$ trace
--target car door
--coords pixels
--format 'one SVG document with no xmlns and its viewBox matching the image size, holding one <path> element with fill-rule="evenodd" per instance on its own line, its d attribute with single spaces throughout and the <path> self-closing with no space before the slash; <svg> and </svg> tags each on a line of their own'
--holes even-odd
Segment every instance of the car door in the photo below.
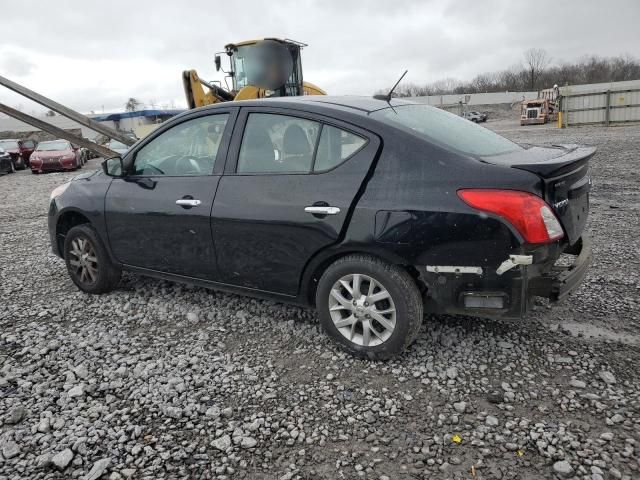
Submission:
<svg viewBox="0 0 640 480">
<path fill-rule="evenodd" d="M 20 152 L 22 155 L 26 163 L 28 163 L 29 159 L 35 148 L 35 142 L 32 140 L 25 140 L 21 142 L 20 148 Z"/>
<path fill-rule="evenodd" d="M 320 250 L 338 241 L 349 215 L 349 211 L 377 154 L 380 142 L 377 136 L 336 120 L 279 109 L 245 108 L 241 112 L 232 144 L 225 174 L 220 181 L 212 213 L 212 228 L 221 280 L 229 284 L 288 295 L 296 295 L 304 265 Z"/>
<path fill-rule="evenodd" d="M 211 209 L 222 171 L 230 134 L 237 109 L 229 108 L 187 117 L 180 122 L 164 129 L 125 156 L 127 176 L 113 180 L 105 197 L 105 215 L 110 247 L 117 260 L 126 265 L 162 272 L 209 280 L 216 279 L 216 261 L 210 226 Z"/>
</svg>

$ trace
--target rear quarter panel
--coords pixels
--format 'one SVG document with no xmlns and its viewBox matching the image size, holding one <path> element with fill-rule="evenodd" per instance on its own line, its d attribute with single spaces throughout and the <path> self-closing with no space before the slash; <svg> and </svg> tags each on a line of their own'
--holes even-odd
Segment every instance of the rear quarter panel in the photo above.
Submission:
<svg viewBox="0 0 640 480">
<path fill-rule="evenodd" d="M 380 158 L 361 198 L 356 207 L 344 241 L 344 246 L 354 246 L 358 244 L 371 244 L 383 248 L 404 263 L 414 265 L 453 265 L 486 266 L 499 264 L 520 247 L 522 242 L 517 232 L 499 219 L 476 212 L 459 199 L 456 191 L 462 188 L 502 188 L 522 190 L 540 194 L 541 186 L 539 178 L 531 173 L 492 165 L 448 151 L 408 134 L 394 130 L 380 132 L 384 142 Z"/>
</svg>

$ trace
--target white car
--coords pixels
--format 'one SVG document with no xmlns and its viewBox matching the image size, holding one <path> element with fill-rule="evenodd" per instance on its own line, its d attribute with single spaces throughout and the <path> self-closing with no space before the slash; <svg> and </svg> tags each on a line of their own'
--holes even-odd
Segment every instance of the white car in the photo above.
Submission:
<svg viewBox="0 0 640 480">
<path fill-rule="evenodd" d="M 466 119 L 471 121 L 475 123 L 485 122 L 487 117 L 486 116 L 486 115 L 479 112 L 473 111 L 465 111 L 462 116 Z"/>
</svg>

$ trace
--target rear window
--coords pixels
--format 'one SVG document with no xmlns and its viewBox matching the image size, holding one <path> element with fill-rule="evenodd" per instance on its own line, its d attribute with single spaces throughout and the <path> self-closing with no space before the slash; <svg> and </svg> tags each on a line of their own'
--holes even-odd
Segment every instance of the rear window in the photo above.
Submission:
<svg viewBox="0 0 640 480">
<path fill-rule="evenodd" d="M 13 140 L 0 140 L 0 148 L 5 149 L 17 149 L 18 145 L 17 141 Z"/>
<path fill-rule="evenodd" d="M 372 117 L 421 137 L 435 144 L 447 149 L 474 156 L 493 156 L 523 150 L 520 146 L 484 127 L 480 126 L 461 117 L 437 108 L 424 105 L 403 105 L 376 111 L 371 114 Z"/>
</svg>

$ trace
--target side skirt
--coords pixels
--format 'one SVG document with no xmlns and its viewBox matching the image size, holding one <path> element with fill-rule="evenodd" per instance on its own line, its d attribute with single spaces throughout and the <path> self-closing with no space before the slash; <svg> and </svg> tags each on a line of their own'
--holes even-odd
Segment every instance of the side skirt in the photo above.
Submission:
<svg viewBox="0 0 640 480">
<path fill-rule="evenodd" d="M 296 296 L 292 296 L 244 287 L 243 287 L 186 276 L 173 274 L 129 265 L 121 265 L 121 269 L 134 273 L 145 276 L 197 286 L 247 296 L 306 307 L 311 306 L 302 301 Z"/>
</svg>

